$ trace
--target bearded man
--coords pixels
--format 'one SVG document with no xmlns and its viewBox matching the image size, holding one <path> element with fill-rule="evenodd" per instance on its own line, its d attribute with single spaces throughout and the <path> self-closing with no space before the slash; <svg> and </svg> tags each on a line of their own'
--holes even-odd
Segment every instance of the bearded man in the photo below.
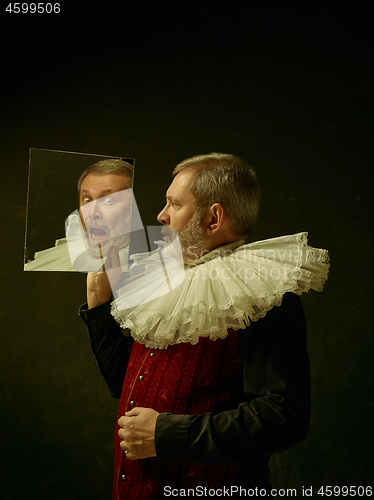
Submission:
<svg viewBox="0 0 374 500">
<path fill-rule="evenodd" d="M 306 342 L 306 323 L 298 294 L 313 288 L 321 291 L 328 269 L 328 256 L 325 250 L 312 249 L 306 245 L 306 233 L 245 245 L 245 241 L 255 222 L 260 202 L 260 190 L 254 170 L 234 155 L 213 153 L 189 158 L 175 168 L 173 181 L 166 194 L 166 205 L 157 218 L 165 227 L 178 233 L 186 269 L 186 279 L 170 293 L 137 307 L 129 315 L 110 304 L 112 290 L 106 273 L 89 273 L 87 281 L 87 304 L 81 307 L 80 313 L 88 328 L 93 352 L 100 370 L 113 396 L 120 398 L 115 441 L 115 466 L 113 499 L 157 499 L 169 496 L 238 496 L 270 493 L 268 461 L 271 454 L 290 448 L 307 437 L 310 415 L 310 373 Z M 116 249 L 108 254 L 114 266 L 118 266 Z M 124 336 L 118 323 L 131 329 L 131 336 Z"/>
</svg>

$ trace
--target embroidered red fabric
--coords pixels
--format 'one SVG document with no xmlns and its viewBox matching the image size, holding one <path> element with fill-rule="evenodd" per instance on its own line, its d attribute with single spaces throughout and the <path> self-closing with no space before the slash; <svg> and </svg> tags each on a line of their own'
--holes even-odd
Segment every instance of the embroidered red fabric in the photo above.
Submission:
<svg viewBox="0 0 374 500">
<path fill-rule="evenodd" d="M 123 386 L 118 413 L 118 418 L 135 406 L 150 407 L 159 412 L 190 415 L 210 412 L 233 396 L 236 400 L 243 393 L 242 366 L 237 347 L 237 339 L 235 330 L 231 330 L 226 338 L 212 341 L 208 338 L 201 338 L 198 344 L 192 345 L 187 343 L 172 345 L 165 349 L 150 349 L 139 343 L 134 343 Z M 164 497 L 164 486 L 175 488 L 194 488 L 203 486 L 214 489 L 235 484 L 235 467 L 227 464 L 210 466 L 202 466 L 186 460 L 174 459 L 165 460 L 157 458 L 133 461 L 126 459 L 119 445 L 118 423 L 115 433 L 115 471 L 113 493 L 113 499 L 119 500 L 128 499 L 155 500 Z"/>
</svg>

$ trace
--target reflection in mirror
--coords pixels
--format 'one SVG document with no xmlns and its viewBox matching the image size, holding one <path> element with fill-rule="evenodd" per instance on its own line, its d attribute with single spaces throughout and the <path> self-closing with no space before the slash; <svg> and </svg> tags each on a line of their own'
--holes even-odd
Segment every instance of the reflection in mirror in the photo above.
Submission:
<svg viewBox="0 0 374 500">
<path fill-rule="evenodd" d="M 66 237 L 71 264 L 74 270 L 82 272 L 100 272 L 105 263 L 111 248 L 115 247 L 118 251 L 120 264 L 123 272 L 127 272 L 128 268 L 130 237 L 131 228 L 136 232 L 143 228 L 131 187 L 124 190 L 113 192 L 102 197 L 90 200 L 89 196 L 83 194 L 80 209 L 70 214 L 66 221 Z M 100 177 L 100 182 L 107 181 L 111 182 L 112 174 Z M 108 185 L 105 185 L 103 191 L 107 191 Z M 93 179 L 97 180 L 100 176 L 96 175 Z M 89 187 L 87 183 L 82 186 Z M 93 190 L 91 194 L 95 196 Z"/>
<path fill-rule="evenodd" d="M 108 250 L 112 246 L 118 247 L 122 271 L 127 270 L 129 239 L 130 231 L 138 231 L 143 227 L 132 192 L 134 164 L 134 159 L 102 156 L 49 150 L 31 149 L 30 154 L 24 271 L 76 271 L 87 272 L 100 270 L 105 262 Z"/>
</svg>

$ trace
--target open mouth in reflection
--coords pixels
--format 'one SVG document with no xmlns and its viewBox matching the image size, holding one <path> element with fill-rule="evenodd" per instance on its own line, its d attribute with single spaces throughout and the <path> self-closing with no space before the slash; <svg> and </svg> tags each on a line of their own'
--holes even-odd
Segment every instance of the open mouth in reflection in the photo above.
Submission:
<svg viewBox="0 0 374 500">
<path fill-rule="evenodd" d="M 108 233 L 104 229 L 96 227 L 91 227 L 89 230 L 89 234 L 91 241 L 95 242 L 96 243 L 100 243 L 107 240 L 108 238 Z"/>
</svg>

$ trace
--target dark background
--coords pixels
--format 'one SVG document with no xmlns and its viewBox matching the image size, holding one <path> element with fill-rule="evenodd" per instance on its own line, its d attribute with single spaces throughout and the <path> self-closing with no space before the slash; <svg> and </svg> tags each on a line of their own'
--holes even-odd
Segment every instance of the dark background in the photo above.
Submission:
<svg viewBox="0 0 374 500">
<path fill-rule="evenodd" d="M 76 312 L 85 299 L 85 276 L 81 274 L 22 272 L 29 147 L 136 158 L 135 195 L 145 226 L 154 224 L 175 164 L 188 156 L 214 151 L 229 152 L 243 157 L 257 169 L 263 192 L 263 202 L 253 240 L 308 230 L 311 245 L 330 250 L 331 274 L 322 294 L 312 292 L 303 298 L 309 328 L 308 339 L 312 370 L 313 412 L 309 439 L 291 450 L 271 458 L 273 487 L 298 489 L 313 486 L 314 498 L 320 485 L 371 485 L 373 468 L 372 305 L 372 136 L 370 26 L 369 3 L 249 1 L 228 3 L 213 2 L 121 2 L 61 2 L 62 14 L 11 14 L 1 11 L 1 146 L 0 150 L 1 258 L 1 342 L 0 353 L 1 437 L 0 498 L 6 500 L 32 499 L 91 500 L 111 498 L 113 435 L 117 402 L 112 400 L 94 365 L 84 327 Z M 56 206 L 64 201 L 64 190 L 55 171 L 56 182 L 46 188 L 53 191 Z"/>
</svg>

